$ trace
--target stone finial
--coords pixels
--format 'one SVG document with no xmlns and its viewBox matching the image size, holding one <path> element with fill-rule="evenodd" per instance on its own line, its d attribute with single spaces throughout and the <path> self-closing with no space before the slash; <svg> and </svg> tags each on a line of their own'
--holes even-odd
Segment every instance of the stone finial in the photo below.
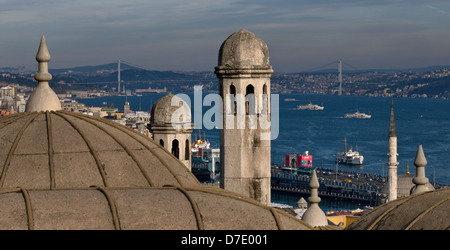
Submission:
<svg viewBox="0 0 450 250">
<path fill-rule="evenodd" d="M 46 36 L 42 35 L 39 49 L 38 50 L 36 57 L 36 60 L 39 62 L 49 62 L 51 58 L 46 42 L 45 37 Z"/>
<path fill-rule="evenodd" d="M 44 35 L 43 35 L 41 39 L 40 45 L 35 59 L 39 62 L 38 69 L 38 73 L 34 77 L 37 82 L 38 80 L 38 85 L 31 95 L 27 102 L 26 108 L 26 112 L 44 111 L 57 110 L 61 110 L 61 105 L 59 99 L 54 91 L 50 87 L 48 83 L 52 78 L 51 74 L 48 71 L 48 63 L 51 58 L 47 46 Z"/>
<path fill-rule="evenodd" d="M 416 167 L 416 177 L 413 178 L 413 183 L 416 184 L 411 193 L 411 195 L 416 194 L 430 190 L 426 187 L 426 184 L 430 181 L 425 176 L 425 166 L 427 165 L 427 161 L 424 154 L 422 145 L 419 145 L 418 148 L 415 159 L 414 164 Z"/>
<path fill-rule="evenodd" d="M 311 196 L 307 199 L 310 203 L 310 207 L 306 210 L 302 217 L 302 220 L 307 223 L 314 227 L 324 226 L 328 225 L 328 222 L 325 214 L 321 209 L 318 204 L 321 200 L 319 196 L 318 195 L 318 189 L 320 186 L 317 176 L 316 172 L 317 171 L 313 170 L 310 182 L 311 194 Z"/>
</svg>

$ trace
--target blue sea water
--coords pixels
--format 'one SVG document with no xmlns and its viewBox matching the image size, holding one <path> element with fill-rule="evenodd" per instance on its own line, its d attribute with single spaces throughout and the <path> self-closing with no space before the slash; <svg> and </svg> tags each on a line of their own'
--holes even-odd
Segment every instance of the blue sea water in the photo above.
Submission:
<svg viewBox="0 0 450 250">
<path fill-rule="evenodd" d="M 361 167 L 338 165 L 339 170 L 345 170 L 383 175 L 387 175 L 388 147 L 388 133 L 392 100 L 394 104 L 398 141 L 398 174 L 404 174 L 408 163 L 411 171 L 415 175 L 414 160 L 418 146 L 422 145 L 428 163 L 426 167 L 426 175 L 431 182 L 436 182 L 450 186 L 450 100 L 434 99 L 393 98 L 357 96 L 338 96 L 303 94 L 279 94 L 279 137 L 272 141 L 272 163 L 284 164 L 284 154 L 303 153 L 307 150 L 313 157 L 313 167 L 336 169 L 335 154 L 344 150 L 344 138 L 346 138 L 348 148 L 357 146 L 359 151 L 364 157 L 364 163 Z M 132 110 L 149 111 L 154 103 L 165 94 L 161 93 L 141 96 L 127 96 Z M 115 106 L 122 110 L 125 100 L 125 96 L 112 96 L 90 99 L 83 99 L 77 100 L 89 106 Z M 202 136 L 206 135 L 212 147 L 219 147 L 219 132 L 216 128 L 211 130 L 201 129 Z M 295 106 L 310 103 L 322 105 L 326 108 L 322 111 L 297 110 Z M 344 118 L 344 114 L 356 112 L 356 110 L 373 115 L 371 119 L 352 119 Z M 275 202 L 294 204 L 300 198 L 296 196 L 274 195 Z M 191 108 L 194 113 L 193 94 L 188 94 L 191 98 L 192 103 Z M 203 113 L 212 108 L 208 106 L 202 106 Z M 333 207 L 341 207 L 339 203 L 324 206 Z M 285 99 L 295 99 L 290 101 Z"/>
</svg>

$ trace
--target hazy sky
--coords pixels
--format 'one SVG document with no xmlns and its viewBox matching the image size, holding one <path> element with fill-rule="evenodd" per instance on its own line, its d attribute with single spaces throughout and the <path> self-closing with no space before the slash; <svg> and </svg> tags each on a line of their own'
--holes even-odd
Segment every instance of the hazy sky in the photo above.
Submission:
<svg viewBox="0 0 450 250">
<path fill-rule="evenodd" d="M 217 64 L 217 56 L 220 45 L 228 36 L 241 28 L 246 28 L 262 38 L 269 46 L 271 64 L 277 72 L 299 72 L 315 68 L 340 59 L 358 69 L 377 68 L 402 68 L 438 65 L 450 65 L 450 0 L 370 0 L 364 1 L 350 0 L 346 1 L 332 0 L 258 0 L 250 1 L 228 0 L 38 0 L 0 0 L 0 67 L 16 66 L 36 67 L 35 58 L 41 35 L 45 35 L 51 56 L 50 68 L 58 68 L 109 63 L 120 59 L 157 70 L 179 70 L 212 71 Z"/>
</svg>

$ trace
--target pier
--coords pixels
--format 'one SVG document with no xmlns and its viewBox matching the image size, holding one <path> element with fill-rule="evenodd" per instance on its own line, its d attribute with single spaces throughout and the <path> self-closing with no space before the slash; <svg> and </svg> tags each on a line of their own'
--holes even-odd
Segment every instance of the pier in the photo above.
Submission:
<svg viewBox="0 0 450 250">
<path fill-rule="evenodd" d="M 369 203 L 372 207 L 380 204 L 381 192 L 385 180 L 382 176 L 357 173 L 345 171 L 338 172 L 328 169 L 316 169 L 320 185 L 319 190 L 319 196 L 326 199 L 344 200 Z M 310 179 L 309 173 L 303 172 L 286 172 L 280 168 L 272 167 L 271 182 L 271 189 L 274 191 L 290 193 L 296 193 L 305 195 L 309 195 L 310 191 L 309 185 Z"/>
</svg>

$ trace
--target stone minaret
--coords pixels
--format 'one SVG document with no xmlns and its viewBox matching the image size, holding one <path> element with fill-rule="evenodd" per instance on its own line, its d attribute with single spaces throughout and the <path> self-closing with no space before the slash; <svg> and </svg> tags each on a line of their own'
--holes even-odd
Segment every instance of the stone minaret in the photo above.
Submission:
<svg viewBox="0 0 450 250">
<path fill-rule="evenodd" d="M 273 72 L 272 68 L 269 63 L 269 52 L 266 43 L 252 32 L 242 29 L 229 36 L 223 43 L 219 51 L 218 66 L 214 69 L 219 81 L 219 91 L 223 101 L 222 127 L 220 131 L 221 177 L 221 187 L 250 197 L 267 205 L 271 202 L 270 192 L 271 158 L 270 123 L 270 78 Z"/>
<path fill-rule="evenodd" d="M 391 201 L 397 199 L 397 167 L 399 163 L 397 161 L 397 132 L 395 122 L 394 109 L 392 100 L 391 111 L 390 121 L 389 136 L 389 154 L 388 152 L 389 160 L 387 164 L 388 166 L 388 188 L 389 186 L 388 193 L 388 201 Z"/>
<path fill-rule="evenodd" d="M 42 111 L 46 111 L 61 110 L 61 104 L 59 99 L 55 92 L 51 89 L 48 82 L 52 79 L 52 75 L 48 71 L 48 63 L 51 59 L 44 36 L 42 36 L 39 48 L 35 59 L 39 62 L 38 69 L 38 73 L 34 77 L 37 82 L 38 80 L 38 85 L 29 98 L 26 105 L 26 112 Z"/>
</svg>

